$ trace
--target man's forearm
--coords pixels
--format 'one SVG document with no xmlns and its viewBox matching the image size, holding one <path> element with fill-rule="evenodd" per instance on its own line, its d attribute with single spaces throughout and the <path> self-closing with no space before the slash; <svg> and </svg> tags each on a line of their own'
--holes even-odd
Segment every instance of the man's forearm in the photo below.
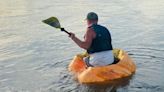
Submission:
<svg viewBox="0 0 164 92">
<path fill-rule="evenodd" d="M 81 41 L 79 38 L 75 37 L 73 37 L 72 40 L 80 47 L 84 49 L 87 49 L 86 45 L 85 47 L 85 42 Z"/>
</svg>

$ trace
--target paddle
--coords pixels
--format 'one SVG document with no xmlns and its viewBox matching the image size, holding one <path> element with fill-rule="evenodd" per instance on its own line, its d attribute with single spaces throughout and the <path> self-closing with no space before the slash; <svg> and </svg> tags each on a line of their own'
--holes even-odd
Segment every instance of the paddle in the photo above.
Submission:
<svg viewBox="0 0 164 92">
<path fill-rule="evenodd" d="M 58 29 L 59 29 L 64 32 L 68 34 L 68 35 L 72 35 L 70 33 L 63 28 L 61 26 L 59 20 L 55 17 L 51 17 L 49 18 L 42 21 L 42 22 L 47 24 Z"/>
</svg>

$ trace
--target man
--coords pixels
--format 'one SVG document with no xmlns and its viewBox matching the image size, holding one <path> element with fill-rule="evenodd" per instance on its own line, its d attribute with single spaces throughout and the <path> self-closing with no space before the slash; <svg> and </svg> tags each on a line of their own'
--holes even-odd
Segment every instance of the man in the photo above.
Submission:
<svg viewBox="0 0 164 92">
<path fill-rule="evenodd" d="M 74 33 L 69 33 L 71 34 L 70 37 L 78 46 L 86 50 L 87 50 L 88 54 L 89 54 L 90 58 L 85 60 L 85 61 L 88 67 L 89 66 L 103 66 L 111 64 L 114 62 L 114 57 L 112 51 L 113 49 L 111 41 L 112 41 L 110 33 L 107 28 L 102 26 L 98 24 L 98 15 L 96 13 L 92 12 L 90 12 L 89 14 L 88 12 L 87 19 L 86 17 L 88 27 L 86 31 L 85 38 L 84 36 L 84 41 L 82 41 L 78 38 L 76 37 Z"/>
</svg>

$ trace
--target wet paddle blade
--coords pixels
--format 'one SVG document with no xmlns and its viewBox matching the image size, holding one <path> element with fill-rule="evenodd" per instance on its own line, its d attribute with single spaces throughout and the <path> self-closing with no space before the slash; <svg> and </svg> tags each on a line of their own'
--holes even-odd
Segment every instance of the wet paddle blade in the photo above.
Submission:
<svg viewBox="0 0 164 92">
<path fill-rule="evenodd" d="M 59 21 L 56 17 L 51 17 L 42 21 L 43 22 L 53 27 L 57 28 L 61 28 Z"/>
</svg>

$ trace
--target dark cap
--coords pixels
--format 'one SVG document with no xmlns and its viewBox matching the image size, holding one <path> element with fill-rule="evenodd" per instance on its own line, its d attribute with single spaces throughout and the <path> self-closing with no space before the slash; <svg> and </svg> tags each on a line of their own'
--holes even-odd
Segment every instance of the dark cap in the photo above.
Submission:
<svg viewBox="0 0 164 92">
<path fill-rule="evenodd" d="M 89 12 L 87 15 L 87 18 L 85 19 L 90 20 L 98 20 L 98 15 L 97 14 L 93 12 Z"/>
</svg>

